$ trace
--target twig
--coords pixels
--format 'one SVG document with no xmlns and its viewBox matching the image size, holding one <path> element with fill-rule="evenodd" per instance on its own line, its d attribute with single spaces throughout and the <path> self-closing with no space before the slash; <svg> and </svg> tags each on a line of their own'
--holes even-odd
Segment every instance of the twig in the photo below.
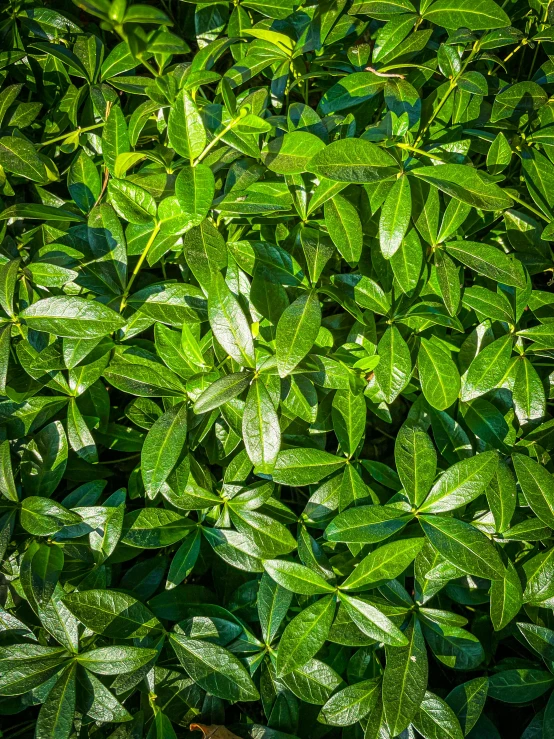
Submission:
<svg viewBox="0 0 554 739">
<path fill-rule="evenodd" d="M 371 66 L 366 66 L 365 71 L 371 72 L 376 75 L 380 77 L 389 78 L 394 78 L 405 79 L 405 75 L 393 73 L 389 73 L 381 72 L 377 70 Z"/>
</svg>

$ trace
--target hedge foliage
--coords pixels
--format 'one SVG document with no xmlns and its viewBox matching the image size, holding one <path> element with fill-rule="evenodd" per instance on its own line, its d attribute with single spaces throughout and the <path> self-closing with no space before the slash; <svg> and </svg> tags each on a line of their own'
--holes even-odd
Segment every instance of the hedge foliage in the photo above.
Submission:
<svg viewBox="0 0 554 739">
<path fill-rule="evenodd" d="M 0 76 L 0 727 L 5 739 L 173 739 L 197 731 L 213 739 L 392 739 L 554 739 L 554 417 L 554 260 L 554 24 L 554 6 L 539 0 L 325 0 L 228 0 L 127 5 L 125 0 L 9 0 L 0 19 Z"/>
</svg>

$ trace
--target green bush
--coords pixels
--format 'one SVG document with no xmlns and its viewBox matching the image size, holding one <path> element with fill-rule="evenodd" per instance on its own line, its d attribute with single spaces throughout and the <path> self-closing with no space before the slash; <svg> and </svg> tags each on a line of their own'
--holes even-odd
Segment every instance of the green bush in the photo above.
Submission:
<svg viewBox="0 0 554 739">
<path fill-rule="evenodd" d="M 0 22 L 0 728 L 4 739 L 174 739 L 198 731 L 213 739 L 417 739 L 554 739 L 554 417 L 554 260 L 554 53 L 554 11 L 539 0 L 393 0 L 229 0 L 126 5 L 125 0 L 9 1 Z"/>
</svg>

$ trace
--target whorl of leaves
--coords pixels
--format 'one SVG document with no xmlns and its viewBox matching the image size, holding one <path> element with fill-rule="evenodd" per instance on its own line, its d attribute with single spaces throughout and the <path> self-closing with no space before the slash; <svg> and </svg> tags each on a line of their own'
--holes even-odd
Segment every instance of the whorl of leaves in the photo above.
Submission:
<svg viewBox="0 0 554 739">
<path fill-rule="evenodd" d="M 554 221 L 554 9 L 537 0 L 360 0 L 233 0 L 139 4 L 105 0 L 9 0 L 0 23 L 0 724 L 4 739 L 174 739 L 198 731 L 213 739 L 417 739 L 554 739 L 554 293 L 552 289 Z"/>
</svg>

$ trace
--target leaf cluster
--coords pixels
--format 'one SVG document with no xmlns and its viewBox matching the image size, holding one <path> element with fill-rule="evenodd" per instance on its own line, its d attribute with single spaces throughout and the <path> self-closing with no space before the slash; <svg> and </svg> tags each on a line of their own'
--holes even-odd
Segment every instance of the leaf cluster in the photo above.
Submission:
<svg viewBox="0 0 554 739">
<path fill-rule="evenodd" d="M 7 0 L 0 19 L 0 729 L 5 739 L 178 739 L 196 731 L 215 739 L 554 739 L 554 258 L 554 11 L 539 0 L 235 0 L 129 3 L 124 0 Z"/>
</svg>

